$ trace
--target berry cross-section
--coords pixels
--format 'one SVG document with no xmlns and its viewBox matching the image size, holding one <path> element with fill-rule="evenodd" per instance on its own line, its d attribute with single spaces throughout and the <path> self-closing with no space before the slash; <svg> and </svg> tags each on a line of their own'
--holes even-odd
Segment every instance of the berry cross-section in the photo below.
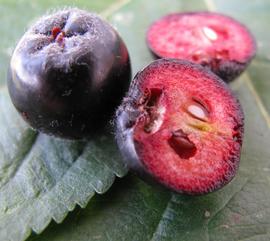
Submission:
<svg viewBox="0 0 270 241">
<path fill-rule="evenodd" d="M 184 59 L 198 63 L 209 68 L 218 75 L 225 81 L 228 82 L 240 75 L 254 56 L 256 51 L 256 47 L 254 38 L 245 26 L 230 17 L 215 13 L 205 12 L 190 12 L 188 13 L 178 13 L 165 16 L 153 23 L 149 28 L 147 34 L 147 43 L 152 52 L 158 57 L 162 57 Z"/>
<path fill-rule="evenodd" d="M 127 96 L 118 110 L 116 115 L 117 139 L 121 151 L 130 168 L 147 180 L 154 180 L 177 192 L 195 195 L 208 193 L 224 186 L 234 177 L 238 168 L 243 135 L 244 118 L 241 106 L 228 87 L 220 78 L 208 70 L 199 65 L 186 61 L 174 59 L 161 59 L 153 62 L 135 76 Z"/>
</svg>

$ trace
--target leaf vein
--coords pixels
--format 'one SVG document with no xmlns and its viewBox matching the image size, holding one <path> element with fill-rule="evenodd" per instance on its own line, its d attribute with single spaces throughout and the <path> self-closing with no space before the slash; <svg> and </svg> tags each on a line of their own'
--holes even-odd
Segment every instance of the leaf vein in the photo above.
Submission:
<svg viewBox="0 0 270 241">
<path fill-rule="evenodd" d="M 249 181 L 249 180 L 247 177 L 245 181 L 242 185 L 239 189 L 240 190 L 238 190 L 228 199 L 226 203 L 224 203 L 224 205 L 218 210 L 216 212 L 212 217 L 212 218 L 209 219 L 207 225 L 208 228 L 207 228 L 209 231 L 209 226 L 210 224 L 220 212 L 222 212 L 224 209 L 233 198 L 235 198 L 235 196 L 243 190 Z"/>
<path fill-rule="evenodd" d="M 163 234 L 159 232 L 161 223 L 162 221 L 162 217 L 163 219 L 166 214 L 167 210 L 171 209 L 170 208 L 170 205 L 172 201 L 173 198 L 174 200 L 174 195 L 175 194 L 171 193 L 171 196 L 168 201 L 167 204 L 161 213 L 161 215 L 158 223 L 157 224 L 155 229 L 153 229 L 153 233 L 151 238 L 150 241 L 155 241 L 155 234 L 157 234 L 161 236 L 163 236 Z"/>
</svg>

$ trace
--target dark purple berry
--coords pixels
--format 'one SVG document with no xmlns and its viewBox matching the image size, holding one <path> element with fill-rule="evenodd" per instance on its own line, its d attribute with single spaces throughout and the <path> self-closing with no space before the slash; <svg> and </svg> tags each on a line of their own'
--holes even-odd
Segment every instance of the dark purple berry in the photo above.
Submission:
<svg viewBox="0 0 270 241">
<path fill-rule="evenodd" d="M 26 32 L 19 42 L 11 59 L 8 80 L 8 87 L 11 99 L 16 108 L 22 116 L 33 128 L 46 133 L 65 138 L 80 138 L 87 137 L 106 124 L 119 104 L 129 85 L 131 73 L 131 69 L 128 51 L 124 43 L 118 34 L 110 25 L 95 14 L 77 9 L 68 9 L 43 17 Z"/>
</svg>

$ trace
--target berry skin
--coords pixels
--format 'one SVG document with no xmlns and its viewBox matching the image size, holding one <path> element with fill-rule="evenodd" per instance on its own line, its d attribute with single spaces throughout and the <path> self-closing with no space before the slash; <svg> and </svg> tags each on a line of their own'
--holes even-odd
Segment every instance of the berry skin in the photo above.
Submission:
<svg viewBox="0 0 270 241">
<path fill-rule="evenodd" d="M 129 86 L 131 75 L 131 69 L 128 51 L 124 43 L 116 31 L 107 23 L 96 15 L 79 9 L 67 9 L 42 18 L 27 31 L 18 43 L 11 59 L 8 78 L 8 87 L 11 99 L 16 108 L 25 120 L 36 130 L 60 137 L 74 139 L 87 137 L 101 128 L 108 122 Z"/>
<path fill-rule="evenodd" d="M 256 51 L 256 45 L 253 37 L 246 27 L 237 21 L 227 16 L 221 14 L 208 12 L 190 12 L 186 13 L 176 13 L 165 16 L 153 23 L 149 28 L 147 34 L 147 43 L 151 51 L 158 57 L 185 59 L 200 64 L 209 68 L 226 82 L 230 82 L 241 74 L 255 55 Z"/>
<path fill-rule="evenodd" d="M 116 137 L 119 148 L 124 158 L 131 169 L 147 180 L 157 181 L 175 192 L 196 195 L 209 193 L 222 187 L 233 179 L 239 166 L 240 154 L 243 135 L 244 116 L 240 104 L 226 84 L 217 76 L 202 66 L 187 61 L 174 59 L 161 59 L 153 62 L 136 75 L 132 82 L 128 93 L 116 113 Z"/>
</svg>

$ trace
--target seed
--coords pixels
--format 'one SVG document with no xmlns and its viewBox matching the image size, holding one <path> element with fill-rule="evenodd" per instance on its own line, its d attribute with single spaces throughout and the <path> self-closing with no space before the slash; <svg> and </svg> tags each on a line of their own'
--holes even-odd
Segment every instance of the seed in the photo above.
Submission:
<svg viewBox="0 0 270 241">
<path fill-rule="evenodd" d="M 202 102 L 196 101 L 198 100 L 193 100 L 192 103 L 187 106 L 187 112 L 194 117 L 203 121 L 207 121 L 208 117 L 209 114 L 207 110 L 201 103 Z"/>
<path fill-rule="evenodd" d="M 169 144 L 180 157 L 186 159 L 191 157 L 195 154 L 196 150 L 196 147 L 194 143 L 192 142 L 191 142 L 186 133 L 184 133 L 180 128 L 179 130 L 172 132 L 172 135 L 168 141 Z"/>
<path fill-rule="evenodd" d="M 213 41 L 217 40 L 218 36 L 216 32 L 212 29 L 208 27 L 203 27 L 202 32 L 203 30 L 204 35 L 210 40 Z"/>
</svg>

